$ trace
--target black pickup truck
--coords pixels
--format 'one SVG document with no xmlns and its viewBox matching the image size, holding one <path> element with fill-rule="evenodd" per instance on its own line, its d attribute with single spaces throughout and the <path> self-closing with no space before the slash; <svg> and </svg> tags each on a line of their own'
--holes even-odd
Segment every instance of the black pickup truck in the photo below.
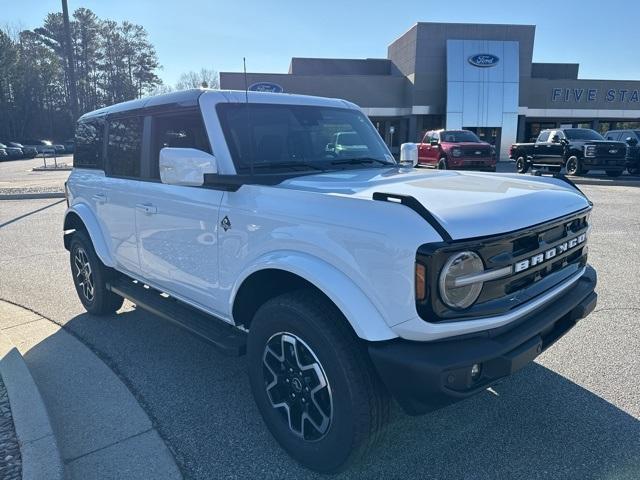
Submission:
<svg viewBox="0 0 640 480">
<path fill-rule="evenodd" d="M 605 140 L 599 133 L 591 129 L 577 128 L 560 128 L 541 131 L 535 143 L 516 143 L 511 146 L 509 157 L 516 162 L 516 170 L 520 173 L 526 173 L 531 166 L 544 167 L 554 171 L 560 171 L 564 166 L 568 175 L 582 175 L 593 169 L 605 170 L 608 176 L 615 177 L 620 176 L 626 168 L 626 161 L 627 145 L 622 142 Z"/>
</svg>

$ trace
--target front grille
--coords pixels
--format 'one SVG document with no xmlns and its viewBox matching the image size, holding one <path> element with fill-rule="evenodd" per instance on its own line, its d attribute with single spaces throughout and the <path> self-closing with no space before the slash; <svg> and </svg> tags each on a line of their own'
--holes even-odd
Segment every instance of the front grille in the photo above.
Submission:
<svg viewBox="0 0 640 480">
<path fill-rule="evenodd" d="M 612 144 L 600 144 L 596 146 L 596 156 L 601 158 L 608 159 L 620 159 L 618 158 L 624 159 L 626 155 L 626 146 L 622 145 Z"/>
<path fill-rule="evenodd" d="M 477 158 L 482 158 L 490 156 L 490 150 L 488 147 L 484 146 L 475 147 L 471 146 L 463 146 L 459 147 L 462 152 L 462 156 L 466 157 Z"/>
<path fill-rule="evenodd" d="M 534 266 L 509 276 L 484 283 L 480 296 L 474 305 L 463 311 L 452 310 L 442 302 L 438 289 L 438 278 L 442 267 L 449 257 L 455 252 L 470 250 L 479 254 L 485 264 L 485 270 L 492 270 L 515 264 L 538 255 L 565 243 L 588 232 L 588 210 L 537 226 L 504 235 L 477 240 L 424 245 L 419 248 L 416 261 L 425 264 L 428 278 L 426 300 L 417 303 L 417 311 L 424 320 L 435 322 L 461 320 L 503 314 L 523 304 L 559 284 L 578 271 L 586 264 L 587 252 L 586 241 Z"/>
</svg>

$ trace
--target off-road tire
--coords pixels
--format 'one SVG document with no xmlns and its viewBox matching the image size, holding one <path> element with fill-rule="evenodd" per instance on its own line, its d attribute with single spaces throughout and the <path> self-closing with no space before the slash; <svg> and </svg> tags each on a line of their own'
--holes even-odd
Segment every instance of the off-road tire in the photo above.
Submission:
<svg viewBox="0 0 640 480">
<path fill-rule="evenodd" d="M 278 442 L 291 456 L 307 468 L 324 473 L 337 472 L 363 457 L 380 439 L 389 415 L 389 395 L 380 380 L 369 358 L 364 342 L 358 339 L 339 310 L 328 300 L 316 291 L 303 289 L 273 298 L 259 308 L 250 326 L 247 349 L 249 378 L 254 398 L 267 427 Z M 266 347 L 279 336 L 297 337 L 312 352 L 327 380 L 331 409 L 331 417 L 323 436 L 310 440 L 295 434 L 289 423 L 295 408 L 274 407 L 281 402 L 266 391 L 275 379 L 288 375 L 298 375 L 296 371 L 290 374 L 288 366 L 280 367 L 281 376 L 276 377 L 273 373 L 277 368 L 266 367 L 265 358 L 274 358 Z M 283 386 L 284 396 L 292 402 L 291 393 L 286 387 L 293 386 L 294 377 L 276 382 Z M 280 355 L 284 358 L 285 341 L 274 343 L 282 346 Z M 311 409 L 311 403 L 305 407 Z"/>
<path fill-rule="evenodd" d="M 115 312 L 122 306 L 124 299 L 107 289 L 107 282 L 115 277 L 116 273 L 102 263 L 95 252 L 91 240 L 84 231 L 75 231 L 70 243 L 70 265 L 75 288 L 79 298 L 87 312 L 96 315 L 106 315 Z M 86 288 L 89 282 L 92 288 Z M 87 271 L 86 263 L 89 267 Z"/>
<path fill-rule="evenodd" d="M 529 164 L 527 163 L 525 158 L 521 156 L 517 158 L 515 164 L 516 172 L 520 174 L 523 174 L 527 172 L 529 168 Z"/>
</svg>

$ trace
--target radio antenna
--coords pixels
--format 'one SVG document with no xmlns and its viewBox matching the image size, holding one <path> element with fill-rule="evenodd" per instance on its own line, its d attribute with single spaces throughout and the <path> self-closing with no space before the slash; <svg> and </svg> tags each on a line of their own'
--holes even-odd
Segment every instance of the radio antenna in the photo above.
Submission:
<svg viewBox="0 0 640 480">
<path fill-rule="evenodd" d="M 246 59 L 247 58 L 243 57 L 243 69 L 245 88 L 246 121 L 249 138 L 249 144 L 250 166 L 250 174 L 253 178 L 254 172 L 254 142 L 253 131 L 251 127 L 249 109 L 248 86 L 246 64 Z"/>
</svg>

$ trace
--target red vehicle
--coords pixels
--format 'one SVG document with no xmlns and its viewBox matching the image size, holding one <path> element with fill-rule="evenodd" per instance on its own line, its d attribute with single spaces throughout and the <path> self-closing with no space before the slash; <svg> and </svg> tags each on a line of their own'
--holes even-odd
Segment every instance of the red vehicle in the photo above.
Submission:
<svg viewBox="0 0 640 480">
<path fill-rule="evenodd" d="M 427 131 L 418 147 L 418 165 L 441 169 L 456 169 L 481 170 L 495 172 L 497 159 L 494 147 L 488 143 L 481 141 L 473 132 L 466 130 L 439 130 L 435 131 Z"/>
</svg>

